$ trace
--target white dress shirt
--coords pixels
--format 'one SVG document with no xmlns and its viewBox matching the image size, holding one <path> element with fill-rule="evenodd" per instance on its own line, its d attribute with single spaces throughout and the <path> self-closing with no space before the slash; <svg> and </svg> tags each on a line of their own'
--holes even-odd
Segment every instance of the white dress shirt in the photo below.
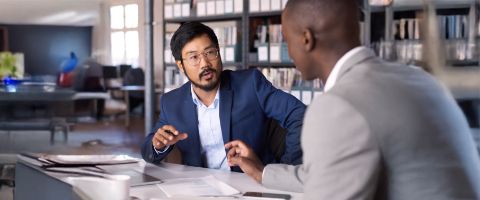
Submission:
<svg viewBox="0 0 480 200">
<path fill-rule="evenodd" d="M 328 77 L 324 87 L 324 91 L 322 92 L 328 92 L 335 84 L 339 73 L 342 67 L 346 61 L 359 52 L 363 49 L 368 47 L 361 46 L 359 46 L 352 49 L 342 56 L 337 62 L 333 68 L 331 72 Z"/>
<path fill-rule="evenodd" d="M 207 106 L 200 101 L 198 97 L 193 90 L 193 85 L 191 89 L 192 97 L 193 101 L 197 107 L 198 125 L 199 134 L 202 150 L 201 155 L 208 168 L 227 170 L 231 170 L 227 163 L 226 152 L 224 146 L 223 138 L 220 121 L 219 110 L 219 100 L 220 102 L 219 90 L 217 90 L 216 95 L 214 101 L 211 105 Z"/>
</svg>

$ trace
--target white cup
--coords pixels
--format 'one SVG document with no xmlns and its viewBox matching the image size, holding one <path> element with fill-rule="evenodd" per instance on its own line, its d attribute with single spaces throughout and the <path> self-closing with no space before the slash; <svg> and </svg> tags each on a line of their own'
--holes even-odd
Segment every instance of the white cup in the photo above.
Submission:
<svg viewBox="0 0 480 200">
<path fill-rule="evenodd" d="M 97 200 L 129 200 L 129 191 L 130 187 L 129 183 L 130 177 L 126 175 L 110 175 L 105 178 L 95 177 L 71 177 L 67 178 L 67 182 L 68 182 L 72 185 L 75 192 L 81 199 L 88 200 L 92 199 Z"/>
</svg>

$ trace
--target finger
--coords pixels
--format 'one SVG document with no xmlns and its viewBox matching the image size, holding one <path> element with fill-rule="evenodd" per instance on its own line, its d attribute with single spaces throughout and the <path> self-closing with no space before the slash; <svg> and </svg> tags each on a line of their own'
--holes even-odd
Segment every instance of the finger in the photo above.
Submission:
<svg viewBox="0 0 480 200">
<path fill-rule="evenodd" d="M 237 148 L 230 148 L 227 153 L 227 158 L 228 158 L 236 156 L 236 150 L 235 149 Z"/>
<path fill-rule="evenodd" d="M 177 136 L 175 137 L 179 140 L 183 140 L 187 138 L 188 138 L 188 134 L 184 133 L 182 133 Z"/>
<path fill-rule="evenodd" d="M 233 156 L 235 157 L 230 157 L 228 158 L 228 162 L 229 166 L 239 166 L 241 167 L 243 159 L 242 157 L 237 157 Z"/>
<path fill-rule="evenodd" d="M 183 133 L 177 136 L 168 136 L 170 137 L 166 138 L 167 141 L 166 145 L 172 145 L 177 143 L 178 141 L 186 139 L 188 136 L 187 134 Z"/>
<path fill-rule="evenodd" d="M 176 143 L 181 140 L 183 140 L 187 138 L 188 136 L 187 134 L 183 133 L 181 134 L 177 135 L 179 136 L 174 136 L 173 139 L 170 140 L 171 142 Z"/>
<path fill-rule="evenodd" d="M 169 130 L 161 130 L 159 134 L 163 136 L 163 137 L 169 139 L 167 140 L 172 140 L 174 137 L 175 136 L 167 131 Z"/>
<path fill-rule="evenodd" d="M 161 143 L 161 145 L 167 145 L 168 141 L 169 142 L 168 138 L 166 138 L 162 135 L 159 135 L 156 137 L 157 141 Z"/>
<path fill-rule="evenodd" d="M 238 146 L 239 142 L 240 143 L 242 142 L 239 140 L 233 140 L 235 141 L 231 141 L 224 145 L 226 149 L 229 149 L 233 147 Z"/>
<path fill-rule="evenodd" d="M 170 125 L 165 125 L 162 127 L 162 131 L 163 130 L 168 133 L 174 135 L 178 135 L 179 133 L 178 131 L 174 126 Z"/>
<path fill-rule="evenodd" d="M 232 157 L 228 160 L 228 164 L 231 166 L 239 166 L 242 170 L 243 171 L 244 171 L 244 167 L 248 166 L 246 165 L 248 160 L 249 159 L 247 159 L 243 157 L 239 157 L 235 156 L 237 157 Z"/>
<path fill-rule="evenodd" d="M 165 140 L 162 136 L 158 135 L 159 136 L 154 136 L 152 139 L 152 143 L 154 147 L 158 149 L 158 148 L 162 148 L 164 146 L 164 142 Z"/>
</svg>

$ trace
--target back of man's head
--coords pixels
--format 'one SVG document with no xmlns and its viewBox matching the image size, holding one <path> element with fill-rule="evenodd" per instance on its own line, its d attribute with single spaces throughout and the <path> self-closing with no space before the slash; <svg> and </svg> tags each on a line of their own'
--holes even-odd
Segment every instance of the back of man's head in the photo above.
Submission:
<svg viewBox="0 0 480 200">
<path fill-rule="evenodd" d="M 316 44 L 326 48 L 332 48 L 345 44 L 349 46 L 359 46 L 359 10 L 357 0 L 290 0 L 287 4 L 284 12 L 286 12 L 289 20 L 295 22 L 290 24 L 297 27 L 288 27 L 298 30 L 310 29 L 315 34 Z"/>
</svg>

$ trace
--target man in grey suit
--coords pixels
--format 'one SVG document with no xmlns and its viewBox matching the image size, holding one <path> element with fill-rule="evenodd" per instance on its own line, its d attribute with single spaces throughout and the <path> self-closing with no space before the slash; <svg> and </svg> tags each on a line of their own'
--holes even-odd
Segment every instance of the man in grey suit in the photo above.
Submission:
<svg viewBox="0 0 480 200">
<path fill-rule="evenodd" d="M 304 199 L 480 199 L 480 163 L 466 119 L 450 94 L 431 76 L 419 68 L 386 62 L 376 57 L 371 50 L 360 46 L 358 24 L 358 8 L 354 0 L 290 0 L 282 15 L 282 31 L 288 44 L 289 52 L 304 79 L 310 80 L 318 77 L 325 82 L 325 93 L 313 101 L 307 111 L 302 132 L 301 146 L 304 152 L 304 164 L 295 166 L 279 164 L 263 166 L 247 146 L 239 140 L 227 144 L 229 165 L 239 165 L 243 171 L 265 186 L 276 189 L 304 192 Z"/>
</svg>

